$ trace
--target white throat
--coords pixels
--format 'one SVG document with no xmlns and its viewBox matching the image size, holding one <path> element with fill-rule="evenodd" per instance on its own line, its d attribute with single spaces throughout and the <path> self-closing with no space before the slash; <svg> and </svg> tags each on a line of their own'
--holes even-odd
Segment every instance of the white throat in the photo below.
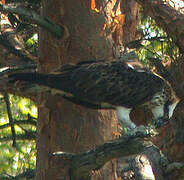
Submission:
<svg viewBox="0 0 184 180">
<path fill-rule="evenodd" d="M 156 119 L 160 118 L 164 116 L 164 105 L 159 105 L 161 106 L 156 106 L 156 107 L 151 109 L 152 112 L 155 119 Z"/>
<path fill-rule="evenodd" d="M 154 117 L 154 118 L 158 119 L 156 118 L 160 118 L 164 116 L 164 105 L 159 105 L 161 106 L 156 106 L 156 107 L 151 109 L 152 112 Z M 172 117 L 174 110 L 179 102 L 179 100 L 176 101 L 176 102 L 168 106 L 168 113 L 169 119 Z"/>
</svg>

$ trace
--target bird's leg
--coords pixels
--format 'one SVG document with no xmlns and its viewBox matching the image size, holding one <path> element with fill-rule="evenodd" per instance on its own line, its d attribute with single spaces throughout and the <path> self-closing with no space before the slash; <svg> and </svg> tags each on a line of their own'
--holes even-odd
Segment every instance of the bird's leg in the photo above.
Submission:
<svg viewBox="0 0 184 180">
<path fill-rule="evenodd" d="M 136 126 L 130 119 L 129 115 L 132 109 L 131 108 L 127 108 L 119 106 L 117 107 L 116 107 L 118 119 L 119 123 L 123 125 L 123 128 L 127 128 L 127 131 L 131 130 L 136 128 Z"/>
<path fill-rule="evenodd" d="M 164 116 L 165 117 L 156 118 L 158 119 L 153 119 L 151 124 L 156 128 L 159 128 L 163 126 L 169 122 L 169 118 Z"/>
<path fill-rule="evenodd" d="M 122 133 L 129 136 L 137 136 L 154 135 L 154 136 L 158 133 L 151 127 L 146 127 L 142 125 L 137 127 L 130 119 L 129 115 L 132 109 L 123 107 L 116 107 L 119 123 L 121 123 L 123 126 L 123 128 L 126 128 L 126 132 L 124 129 Z"/>
<path fill-rule="evenodd" d="M 168 113 L 165 114 L 164 111 L 164 105 L 159 105 L 161 106 L 156 106 L 156 107 L 151 109 L 152 112 L 154 117 L 153 119 L 153 123 L 152 124 L 156 127 L 154 128 L 159 128 L 165 124 L 169 121 Z"/>
</svg>

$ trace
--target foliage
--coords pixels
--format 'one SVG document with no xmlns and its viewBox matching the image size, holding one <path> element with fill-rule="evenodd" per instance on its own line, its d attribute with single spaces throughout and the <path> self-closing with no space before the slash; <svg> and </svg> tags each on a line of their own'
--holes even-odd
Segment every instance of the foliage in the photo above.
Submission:
<svg viewBox="0 0 184 180">
<path fill-rule="evenodd" d="M 141 48 L 137 48 L 137 53 L 139 57 L 139 58 L 145 66 L 152 67 L 149 61 L 149 58 L 152 57 L 159 58 L 164 63 L 168 62 L 169 61 L 174 61 L 178 59 L 180 55 L 177 47 L 174 43 L 171 38 L 169 38 L 165 32 L 156 25 L 154 20 L 150 17 L 145 16 L 143 13 L 141 13 L 140 18 L 140 22 L 138 28 L 139 33 L 140 31 L 141 37 L 139 40 L 141 43 Z"/>
<path fill-rule="evenodd" d="M 36 56 L 37 55 L 38 43 L 38 35 L 36 32 L 34 35 L 26 40 L 25 45 L 26 49 L 30 52 Z"/>
<path fill-rule="evenodd" d="M 10 139 L 7 139 L 9 141 L 6 141 L 6 137 L 11 137 L 11 129 L 9 125 L 8 127 L 1 129 L 0 140 L 0 175 L 7 174 L 14 176 L 26 171 L 28 169 L 33 169 L 35 168 L 36 154 L 35 141 L 33 140 L 17 140 L 16 147 L 13 147 Z M 37 119 L 37 109 L 35 105 L 31 100 L 11 95 L 10 97 L 11 109 L 14 121 L 29 121 L 30 117 L 35 120 L 36 117 Z M 21 124 L 15 125 L 16 136 L 17 135 L 24 135 L 26 131 L 27 132 L 35 131 L 36 130 L 36 126 L 28 123 L 23 123 L 25 124 Z M 0 112 L 1 110 L 0 117 L 0 127 L 1 127 L 9 122 L 6 108 L 2 95 L 1 101 Z"/>
<path fill-rule="evenodd" d="M 21 174 L 30 170 L 35 169 L 36 159 L 36 147 L 35 140 L 36 132 L 37 108 L 35 104 L 31 100 L 12 95 L 9 95 L 9 98 L 11 113 L 14 123 L 16 144 L 14 148 L 12 141 L 13 137 L 12 128 L 10 125 L 10 118 L 7 112 L 7 106 L 3 93 L 0 97 L 0 104 L 1 102 L 0 111 L 0 150 L 0 179 L 11 179 L 11 177 L 17 177 Z M 33 25 L 26 21 L 25 21 L 23 17 L 17 16 L 14 14 L 10 13 L 5 15 L 9 21 L 7 24 L 10 23 L 16 32 L 24 41 L 24 46 L 27 53 L 23 53 L 32 55 L 36 57 L 37 56 L 38 40 L 37 30 L 38 32 L 37 25 Z M 14 3 L 25 8 L 36 10 L 38 13 L 40 5 L 40 0 L 28 0 L 24 1 L 20 0 L 8 0 L 6 1 L 2 1 L 3 4 L 8 3 Z"/>
</svg>

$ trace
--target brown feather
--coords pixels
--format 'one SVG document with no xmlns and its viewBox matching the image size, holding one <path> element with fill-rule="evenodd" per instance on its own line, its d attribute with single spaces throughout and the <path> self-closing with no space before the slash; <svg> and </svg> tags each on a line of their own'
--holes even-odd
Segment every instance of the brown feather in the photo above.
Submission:
<svg viewBox="0 0 184 180">
<path fill-rule="evenodd" d="M 96 104 L 103 102 L 111 104 L 115 106 L 133 107 L 139 105 L 143 104 L 151 100 L 155 93 L 160 92 L 166 84 L 165 80 L 148 71 L 143 72 L 139 72 L 129 67 L 122 61 L 105 62 L 99 61 L 101 62 L 78 63 L 80 64 L 70 66 L 61 70 L 60 74 L 56 75 L 48 75 L 48 85 L 53 88 L 60 89 L 73 94 L 76 98 L 85 100 L 89 102 L 98 103 Z"/>
<path fill-rule="evenodd" d="M 164 79 L 154 74 L 148 70 L 135 70 L 122 61 L 121 60 L 117 61 L 113 61 L 109 62 L 103 61 L 97 61 L 81 62 L 75 65 L 73 64 L 67 64 L 63 66 L 57 73 L 50 74 L 28 73 L 18 73 L 8 76 L 15 81 L 18 80 L 27 81 L 59 90 L 66 92 L 65 97 L 76 102 L 79 101 L 79 103 L 84 104 L 90 103 L 98 108 L 105 108 L 100 105 L 103 104 L 109 104 L 105 107 L 114 108 L 117 106 L 121 106 L 125 107 L 130 108 L 144 104 L 148 105 L 155 104 L 151 101 L 155 94 L 162 91 L 164 89 L 169 89 L 171 92 L 171 88 Z M 167 92 L 167 96 L 160 96 L 161 100 L 163 104 L 170 98 Z M 67 93 L 72 94 L 72 98 L 67 96 Z"/>
</svg>

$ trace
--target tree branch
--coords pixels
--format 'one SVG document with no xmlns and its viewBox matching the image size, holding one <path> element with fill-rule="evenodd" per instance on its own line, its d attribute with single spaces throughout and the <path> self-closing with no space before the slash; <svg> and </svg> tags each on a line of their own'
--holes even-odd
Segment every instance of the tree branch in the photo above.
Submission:
<svg viewBox="0 0 184 180">
<path fill-rule="evenodd" d="M 164 66 L 159 58 L 148 58 L 151 63 L 155 66 L 159 74 L 164 78 L 170 82 L 172 82 L 172 78 L 170 73 L 169 72 Z"/>
<path fill-rule="evenodd" d="M 35 64 L 25 64 L 27 65 L 18 66 L 8 67 L 0 69 L 0 86 L 4 87 L 2 88 L 1 88 L 0 92 L 3 93 L 7 92 L 12 94 L 16 94 L 16 95 L 25 97 L 29 98 L 34 101 L 36 101 L 36 95 L 38 94 L 38 90 L 37 92 L 35 87 L 35 91 L 28 89 L 31 88 L 31 85 L 27 85 L 24 89 L 24 87 L 20 87 L 20 88 L 14 84 L 10 83 L 10 79 L 7 78 L 7 75 L 11 73 L 15 73 L 17 71 L 21 71 L 32 72 L 36 70 L 37 65 Z M 33 88 L 34 90 L 34 85 Z"/>
<path fill-rule="evenodd" d="M 4 180 L 8 180 L 23 179 L 33 179 L 35 176 L 35 169 L 28 169 L 22 173 L 17 175 L 18 176 L 7 175 L 9 174 L 4 174 L 0 175 L 0 178 Z"/>
<path fill-rule="evenodd" d="M 4 93 L 4 99 L 6 104 L 7 112 L 9 120 L 10 128 L 11 126 L 12 137 L 13 145 L 12 143 L 13 147 L 16 147 L 16 134 L 14 124 L 14 120 L 13 119 L 10 105 L 9 96 L 7 93 Z"/>
<path fill-rule="evenodd" d="M 175 170 L 184 169 L 184 163 L 182 162 L 175 162 L 168 164 L 165 170 L 166 175 L 167 174 L 170 173 Z"/>
<path fill-rule="evenodd" d="M 8 52 L 12 53 L 13 54 L 18 57 L 19 57 L 25 62 L 27 62 L 34 63 L 33 58 L 30 58 L 30 54 L 27 54 L 21 49 L 15 48 L 15 47 L 12 42 L 11 43 L 8 37 L 7 38 L 8 34 L 6 33 L 7 34 L 3 33 L 0 36 L 0 44 L 6 48 Z M 18 36 L 13 33 L 11 33 L 11 41 L 13 41 L 15 45 L 16 42 L 17 44 L 19 43 L 20 43 L 17 39 L 16 37 Z M 19 45 L 16 45 L 16 47 L 17 46 Z M 14 39 L 13 37 L 14 35 Z M 29 57 L 27 56 L 29 55 Z"/>
<path fill-rule="evenodd" d="M 32 131 L 34 132 L 31 132 L 23 134 L 16 134 L 16 140 L 35 140 L 36 138 L 36 131 Z M 9 141 L 12 139 L 12 136 L 5 136 L 7 137 L 2 137 L 0 138 L 0 142 L 4 142 Z"/>
<path fill-rule="evenodd" d="M 36 124 L 36 121 L 32 120 L 17 120 L 15 121 L 14 122 L 14 126 L 15 124 L 18 125 L 25 125 L 29 124 L 35 126 L 36 126 L 37 122 Z M 10 123 L 6 123 L 8 124 L 1 125 L 0 128 L 1 129 L 2 129 L 10 127 Z"/>
<path fill-rule="evenodd" d="M 146 137 L 149 135 L 142 132 L 141 132 L 130 135 L 124 136 L 123 138 L 109 142 L 97 147 L 96 149 L 93 149 L 89 151 L 78 154 L 74 154 L 62 152 L 56 152 L 52 154 L 52 160 L 57 162 L 58 164 L 58 161 L 65 161 L 70 164 L 70 169 L 71 177 L 76 180 L 81 179 L 86 179 L 89 175 L 92 170 L 97 170 L 102 167 L 105 163 L 114 158 L 123 157 L 141 153 L 142 152 L 147 148 L 149 147 L 153 147 L 154 146 L 150 141 L 146 141 L 142 139 L 139 138 L 142 137 Z"/>
<path fill-rule="evenodd" d="M 20 179 L 18 178 L 22 179 L 20 178 L 30 179 L 34 179 L 35 175 L 35 171 L 36 173 L 35 169 L 27 169 L 26 171 L 14 177 L 16 179 Z"/>
<path fill-rule="evenodd" d="M 43 17 L 39 15 L 32 10 L 31 9 L 27 9 L 15 6 L 16 5 L 2 5 L 1 3 L 0 8 L 0 10 L 1 12 L 10 13 L 16 14 L 21 16 L 25 18 L 24 19 L 34 24 L 36 24 L 52 33 L 54 35 L 58 38 L 63 38 L 61 39 L 67 38 L 64 36 L 68 36 L 68 34 L 66 28 L 67 27 L 57 25 L 48 18 L 47 17 Z"/>
</svg>

